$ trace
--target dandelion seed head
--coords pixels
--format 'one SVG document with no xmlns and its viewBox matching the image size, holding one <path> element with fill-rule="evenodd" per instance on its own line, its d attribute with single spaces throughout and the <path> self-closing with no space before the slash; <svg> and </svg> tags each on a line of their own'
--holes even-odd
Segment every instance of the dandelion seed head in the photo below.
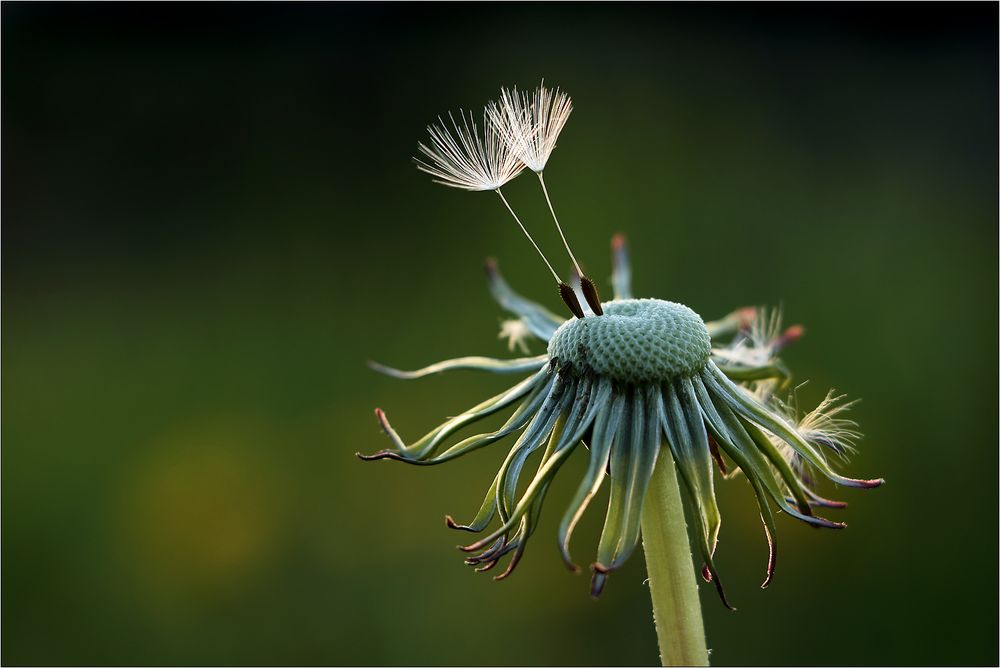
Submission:
<svg viewBox="0 0 1000 668">
<path fill-rule="evenodd" d="M 739 471 L 752 487 L 768 550 L 763 588 L 771 582 L 776 562 L 776 527 L 772 508 L 816 527 L 842 528 L 846 525 L 815 515 L 814 507 L 837 508 L 846 504 L 822 498 L 812 488 L 814 473 L 845 487 L 877 488 L 884 480 L 847 478 L 835 470 L 825 453 L 843 457 L 860 437 L 856 423 L 841 416 L 850 405 L 832 391 L 816 408 L 800 417 L 794 395 L 785 403 L 775 395 L 786 388 L 791 375 L 777 354 L 804 333 L 799 325 L 782 331 L 780 311 L 740 309 L 709 323 L 687 306 L 661 299 L 633 299 L 628 254 L 622 237 L 613 241 L 612 301 L 602 303 L 593 281 L 585 277 L 563 234 L 542 174 L 573 108 L 569 95 L 541 84 L 532 94 L 503 88 L 499 101 L 487 104 L 480 129 L 473 113 L 460 112 L 429 126 L 429 141 L 418 144 L 417 167 L 444 185 L 472 191 L 494 190 L 556 279 L 563 300 L 577 319 L 567 320 L 511 290 L 493 262 L 486 265 L 491 294 L 514 318 L 502 322 L 499 338 L 527 353 L 526 339 L 531 335 L 547 345 L 546 354 L 503 360 L 477 356 L 460 357 L 408 372 L 373 364 L 371 368 L 401 379 L 414 379 L 452 369 L 473 369 L 528 376 L 409 442 L 403 440 L 379 408 L 375 415 L 391 446 L 360 458 L 367 460 L 393 460 L 421 466 L 439 465 L 508 438 L 514 440 L 477 512 L 466 525 L 447 517 L 449 528 L 485 534 L 460 548 L 477 572 L 490 571 L 504 559 L 508 565 L 495 579 L 507 578 L 519 563 L 538 524 L 546 492 L 563 464 L 582 443 L 590 461 L 558 528 L 559 549 L 569 569 L 579 571 L 569 552 L 575 527 L 607 479 L 611 488 L 606 518 L 592 566 L 591 595 L 601 594 L 610 574 L 623 566 L 640 542 L 644 501 L 659 459 L 669 457 L 683 483 L 687 518 L 700 557 L 702 574 L 729 607 L 715 563 L 722 517 L 715 495 L 715 468 L 726 480 Z M 562 281 L 500 189 L 526 167 L 536 172 L 550 212 L 577 273 L 577 291 Z M 454 440 L 456 431 L 507 408 L 514 410 L 500 428 Z"/>
<path fill-rule="evenodd" d="M 639 544 L 643 504 L 658 458 L 670 457 L 681 478 L 704 580 L 713 583 L 724 604 L 729 606 L 714 558 L 723 519 L 715 497 L 714 467 L 728 479 L 726 459 L 752 484 L 768 548 L 764 586 L 771 582 L 776 562 L 776 527 L 772 508 L 816 527 L 843 528 L 843 524 L 815 515 L 813 507 L 838 508 L 845 504 L 820 497 L 811 489 L 813 472 L 844 486 L 864 488 L 880 486 L 882 479 L 860 480 L 840 476 L 820 451 L 840 449 L 857 435 L 854 424 L 840 416 L 846 405 L 833 393 L 800 420 L 794 406 L 776 400 L 772 378 L 785 379 L 779 369 L 763 369 L 771 375 L 746 377 L 742 368 L 728 371 L 716 363 L 711 337 L 724 338 L 723 331 L 746 340 L 751 333 L 733 328 L 746 319 L 739 317 L 705 323 L 696 312 L 676 302 L 632 298 L 626 254 L 618 241 L 615 255 L 614 299 L 603 304 L 604 315 L 566 321 L 511 290 L 492 263 L 487 269 L 494 298 L 517 318 L 503 327 L 513 341 L 527 331 L 548 345 L 546 354 L 507 360 L 473 357 L 457 358 L 408 373 L 374 367 L 399 378 L 417 378 L 449 369 L 472 368 L 507 374 L 530 374 L 510 388 L 454 417 L 413 442 L 403 442 L 381 411 L 376 415 L 392 446 L 362 458 L 395 460 L 422 466 L 441 464 L 510 437 L 514 440 L 475 516 L 464 525 L 448 517 L 449 528 L 485 534 L 463 547 L 466 563 L 483 573 L 506 559 L 507 567 L 496 578 L 507 578 L 520 561 L 538 522 L 546 492 L 563 464 L 585 439 L 588 466 L 558 528 L 559 549 L 568 568 L 578 571 L 569 551 L 574 529 L 606 480 L 611 486 L 607 517 L 592 565 L 591 594 L 598 597 L 612 573 L 622 566 Z M 509 407 L 514 411 L 501 427 L 447 444 L 456 430 Z M 759 342 L 773 341 L 778 325 L 768 324 L 754 336 Z M 527 466 L 530 458 L 539 459 L 537 468 Z"/>
<path fill-rule="evenodd" d="M 553 335 L 548 346 L 549 357 L 578 371 L 590 370 L 618 381 L 630 383 L 653 382 L 668 382 L 701 371 L 709 359 L 711 352 L 710 337 L 701 316 L 684 305 L 657 299 L 625 299 L 606 303 L 604 316 L 566 321 Z"/>
</svg>

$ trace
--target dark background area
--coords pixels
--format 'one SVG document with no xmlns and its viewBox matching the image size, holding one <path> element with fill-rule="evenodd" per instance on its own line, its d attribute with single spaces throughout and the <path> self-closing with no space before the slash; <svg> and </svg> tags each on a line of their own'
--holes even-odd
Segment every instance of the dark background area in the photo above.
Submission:
<svg viewBox="0 0 1000 668">
<path fill-rule="evenodd" d="M 493 197 L 436 187 L 409 162 L 428 122 L 449 109 L 478 108 L 504 85 L 534 86 L 541 78 L 572 93 L 576 107 L 545 176 L 578 256 L 608 290 L 608 240 L 619 230 L 632 240 L 636 293 L 682 301 L 710 319 L 747 304 L 779 304 L 808 334 L 788 355 L 807 407 L 832 387 L 864 399 L 854 413 L 867 434 L 846 473 L 887 478 L 882 490 L 836 492 L 851 503 L 845 532 L 819 532 L 779 516 L 781 550 L 775 583 L 758 590 L 767 552 L 745 480 L 718 484 L 724 521 L 718 561 L 739 611 L 730 613 L 702 586 L 709 646 L 714 664 L 994 664 L 998 661 L 997 368 L 998 72 L 996 3 L 799 5 L 457 4 L 70 4 L 5 2 L 2 7 L 3 268 L 2 661 L 12 664 L 651 664 L 657 656 L 641 555 L 613 576 L 600 602 L 589 600 L 586 578 L 567 574 L 555 548 L 555 528 L 585 463 L 575 456 L 556 480 L 539 529 L 516 575 L 500 584 L 464 568 L 441 516 L 471 517 L 506 449 L 502 443 L 441 468 L 359 463 L 352 454 L 385 446 L 370 409 L 381 405 L 408 440 L 506 385 L 506 380 L 463 372 L 408 383 L 380 377 L 364 367 L 369 358 L 406 368 L 465 354 L 507 355 L 479 267 L 492 254 L 517 289 L 560 310 L 543 268 Z M 523 177 L 506 189 L 511 201 L 554 257 L 559 243 L 535 184 Z M 591 510 L 574 543 L 581 560 L 594 551 L 603 511 Z"/>
</svg>

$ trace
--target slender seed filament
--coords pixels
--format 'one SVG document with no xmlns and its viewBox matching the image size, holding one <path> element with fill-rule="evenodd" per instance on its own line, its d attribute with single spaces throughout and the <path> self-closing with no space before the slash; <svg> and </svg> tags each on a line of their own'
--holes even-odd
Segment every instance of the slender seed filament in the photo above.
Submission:
<svg viewBox="0 0 1000 668">
<path fill-rule="evenodd" d="M 575 266 L 577 273 L 583 278 L 584 274 L 579 263 L 571 250 L 554 210 L 554 208 L 551 202 L 543 176 L 543 172 L 539 171 L 537 174 L 539 180 L 547 203 L 551 214 L 567 251 Z"/>
<path fill-rule="evenodd" d="M 536 172 L 551 214 L 564 245 L 573 263 L 581 284 L 581 289 L 588 304 L 596 315 L 603 315 L 603 312 L 596 284 L 584 274 L 577 260 L 570 247 L 556 215 L 543 178 L 543 171 Z"/>
<path fill-rule="evenodd" d="M 499 188 L 495 190 L 498 195 L 525 235 L 534 247 L 558 284 L 564 282 L 562 281 L 537 244 L 511 207 Z"/>
</svg>

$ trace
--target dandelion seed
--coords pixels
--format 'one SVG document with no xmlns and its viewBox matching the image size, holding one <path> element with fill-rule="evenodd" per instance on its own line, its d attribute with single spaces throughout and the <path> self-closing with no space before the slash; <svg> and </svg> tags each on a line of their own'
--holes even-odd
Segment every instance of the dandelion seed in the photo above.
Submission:
<svg viewBox="0 0 1000 668">
<path fill-rule="evenodd" d="M 459 122 L 449 113 L 452 129 L 439 117 L 439 123 L 429 125 L 430 145 L 418 142 L 418 149 L 430 162 L 414 158 L 419 169 L 435 177 L 435 182 L 452 187 L 473 191 L 484 191 L 497 190 L 520 174 L 525 166 L 496 127 L 485 115 L 481 133 L 472 112 L 459 111 Z"/>
<path fill-rule="evenodd" d="M 563 92 L 544 87 L 544 82 L 529 96 L 528 92 L 502 88 L 499 103 L 487 108 L 493 121 L 504 135 L 517 157 L 533 172 L 542 174 L 556 146 L 557 140 L 573 109 L 571 98 Z"/>
<path fill-rule="evenodd" d="M 831 389 L 817 407 L 799 419 L 799 429 L 805 438 L 829 448 L 842 457 L 856 451 L 856 442 L 862 435 L 858 429 L 858 424 L 853 420 L 841 416 L 859 402 L 858 398 L 848 402 L 845 395 L 839 395 Z"/>
<path fill-rule="evenodd" d="M 785 381 L 790 374 L 777 355 L 781 350 L 785 349 L 804 334 L 804 328 L 799 325 L 794 325 L 782 331 L 782 309 L 757 308 L 734 313 L 737 334 L 726 346 L 713 348 L 713 356 L 731 377 L 744 381 L 752 381 L 764 378 L 780 378 Z"/>
<path fill-rule="evenodd" d="M 527 354 L 529 350 L 527 343 L 531 334 L 529 327 L 521 318 L 503 320 L 501 324 L 501 330 L 499 333 L 498 338 L 507 340 L 508 348 L 512 353 L 516 346 L 522 353 Z"/>
<path fill-rule="evenodd" d="M 817 447 L 817 451 L 821 454 L 826 450 L 842 461 L 856 450 L 856 442 L 863 436 L 854 420 L 842 416 L 845 413 L 860 400 L 847 401 L 845 395 L 839 395 L 831 389 L 819 404 L 805 415 L 801 415 L 796 389 L 785 402 L 771 396 L 766 399 L 789 423 L 793 424 L 803 439 Z M 769 435 L 775 446 L 799 478 L 807 483 L 804 490 L 811 503 L 816 506 L 832 508 L 846 508 L 847 503 L 823 498 L 813 491 L 813 468 L 796 451 L 783 442 Z M 763 386 L 757 390 L 758 396 L 764 396 L 773 389 Z"/>
<path fill-rule="evenodd" d="M 569 96 L 558 89 L 553 90 L 545 87 L 543 82 L 531 96 L 516 89 L 501 89 L 500 101 L 487 106 L 487 112 L 514 152 L 526 166 L 537 174 L 547 204 L 560 236 L 580 278 L 582 293 L 594 314 L 602 315 L 601 304 L 596 284 L 586 276 L 571 249 L 554 210 L 544 179 L 543 173 L 560 134 L 572 111 L 572 102 Z"/>
<path fill-rule="evenodd" d="M 418 149 L 427 159 L 413 158 L 418 168 L 434 177 L 436 183 L 471 191 L 495 191 L 524 234 L 540 256 L 559 286 L 561 297 L 573 314 L 582 319 L 583 312 L 572 291 L 561 279 L 513 209 L 501 191 L 501 187 L 520 174 L 525 166 L 497 125 L 489 120 L 489 111 L 484 111 L 482 133 L 471 112 L 460 111 L 458 122 L 450 112 L 451 128 L 439 117 L 439 123 L 428 125 L 430 144 L 418 142 Z"/>
</svg>

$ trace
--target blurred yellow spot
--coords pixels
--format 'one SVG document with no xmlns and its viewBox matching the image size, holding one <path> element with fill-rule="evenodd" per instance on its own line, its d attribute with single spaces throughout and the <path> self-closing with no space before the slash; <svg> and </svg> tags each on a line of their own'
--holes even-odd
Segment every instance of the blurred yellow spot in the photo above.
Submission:
<svg viewBox="0 0 1000 668">
<path fill-rule="evenodd" d="M 120 499 L 123 522 L 121 534 L 127 558 L 141 583 L 172 596 L 212 597 L 247 585 L 276 550 L 283 512 L 283 480 L 276 468 L 268 463 L 259 432 L 243 426 L 224 424 L 170 436 L 152 445 L 147 458 L 140 461 Z"/>
</svg>

